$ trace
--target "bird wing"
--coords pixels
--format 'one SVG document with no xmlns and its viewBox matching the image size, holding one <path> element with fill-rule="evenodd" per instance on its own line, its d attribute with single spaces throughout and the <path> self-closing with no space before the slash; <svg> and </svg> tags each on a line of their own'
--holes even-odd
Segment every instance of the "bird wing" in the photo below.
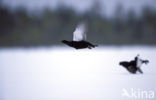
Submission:
<svg viewBox="0 0 156 100">
<path fill-rule="evenodd" d="M 76 28 L 74 32 L 73 33 L 73 41 L 79 41 L 86 40 L 86 27 L 85 23 L 80 23 Z"/>
<path fill-rule="evenodd" d="M 141 73 L 143 73 L 143 72 L 138 66 L 137 70 Z"/>
<path fill-rule="evenodd" d="M 142 62 L 142 61 L 138 55 L 137 64 L 138 69 L 140 66 L 141 68 Z"/>
</svg>

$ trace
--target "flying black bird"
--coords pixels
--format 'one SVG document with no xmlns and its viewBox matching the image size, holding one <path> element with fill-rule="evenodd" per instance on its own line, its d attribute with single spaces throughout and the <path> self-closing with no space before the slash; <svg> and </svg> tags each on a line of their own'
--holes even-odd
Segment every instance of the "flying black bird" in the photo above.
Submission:
<svg viewBox="0 0 156 100">
<path fill-rule="evenodd" d="M 76 28 L 74 32 L 73 33 L 73 41 L 62 40 L 62 42 L 69 46 L 76 48 L 74 49 L 78 49 L 89 48 L 90 49 L 95 47 L 98 45 L 94 45 L 86 41 L 86 34 L 87 30 L 86 27 L 86 23 L 82 22 L 76 27 Z"/>
<path fill-rule="evenodd" d="M 134 60 L 130 61 L 131 62 L 124 61 L 119 63 L 119 65 L 121 65 L 125 68 L 131 73 L 135 74 L 137 71 L 141 73 L 142 73 L 144 72 L 140 69 L 141 65 L 145 63 L 146 64 L 150 62 L 147 60 L 143 60 L 139 58 L 139 55 L 137 55 Z"/>
</svg>

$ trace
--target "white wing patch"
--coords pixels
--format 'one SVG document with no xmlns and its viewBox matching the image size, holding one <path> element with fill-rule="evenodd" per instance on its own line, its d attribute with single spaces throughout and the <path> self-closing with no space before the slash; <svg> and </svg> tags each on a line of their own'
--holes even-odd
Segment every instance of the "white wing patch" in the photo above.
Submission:
<svg viewBox="0 0 156 100">
<path fill-rule="evenodd" d="M 76 28 L 74 32 L 73 33 L 73 41 L 79 41 L 86 40 L 86 28 L 85 23 L 80 23 Z"/>
<path fill-rule="evenodd" d="M 141 67 L 142 63 L 142 61 L 138 55 L 137 63 L 137 67 Z"/>
</svg>

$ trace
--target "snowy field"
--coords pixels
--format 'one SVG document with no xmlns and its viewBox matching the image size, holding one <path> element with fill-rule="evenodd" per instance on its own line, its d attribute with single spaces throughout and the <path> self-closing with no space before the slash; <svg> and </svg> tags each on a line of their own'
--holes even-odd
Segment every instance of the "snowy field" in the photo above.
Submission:
<svg viewBox="0 0 156 100">
<path fill-rule="evenodd" d="M 149 47 L 145 46 L 139 47 L 138 46 L 132 47 L 115 47 L 100 47 L 90 50 L 89 49 L 77 50 L 69 47 L 60 47 L 22 48 L 14 48 L 10 49 L 6 48 L 1 48 L 0 51 L 0 100 L 136 100 L 156 100 L 156 47 Z M 138 74 L 131 74 L 125 69 L 119 65 L 119 61 L 128 61 L 133 59 L 139 53 L 142 59 L 147 59 L 151 62 L 147 65 L 143 65 L 141 69 L 143 70 L 144 74 L 136 73 Z M 123 95 L 126 90 L 129 96 Z M 154 92 L 154 97 L 152 96 L 151 92 Z M 145 94 L 141 94 L 144 90 Z"/>
</svg>

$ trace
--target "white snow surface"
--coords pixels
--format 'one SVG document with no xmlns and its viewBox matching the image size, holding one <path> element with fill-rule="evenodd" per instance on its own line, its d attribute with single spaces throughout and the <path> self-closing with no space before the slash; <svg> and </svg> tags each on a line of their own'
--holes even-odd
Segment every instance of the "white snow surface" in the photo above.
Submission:
<svg viewBox="0 0 156 100">
<path fill-rule="evenodd" d="M 100 46 L 94 49 L 86 49 L 78 50 L 68 47 L 51 47 L 29 48 L 0 48 L 0 100 L 134 100 L 134 98 L 124 97 L 122 95 L 123 89 L 131 90 L 129 89 L 148 91 L 153 90 L 156 94 L 156 47 L 144 46 L 116 47 L 104 46 L 100 47 Z M 142 59 L 147 59 L 150 61 L 148 65 L 144 65 L 140 68 L 143 70 L 144 74 L 131 74 L 125 69 L 121 66 L 119 66 L 119 61 L 129 61 L 133 59 L 138 53 Z M 138 100 L 148 100 L 147 98 L 137 99 Z M 155 100 L 156 98 L 155 96 L 154 98 L 149 100 Z"/>
</svg>

